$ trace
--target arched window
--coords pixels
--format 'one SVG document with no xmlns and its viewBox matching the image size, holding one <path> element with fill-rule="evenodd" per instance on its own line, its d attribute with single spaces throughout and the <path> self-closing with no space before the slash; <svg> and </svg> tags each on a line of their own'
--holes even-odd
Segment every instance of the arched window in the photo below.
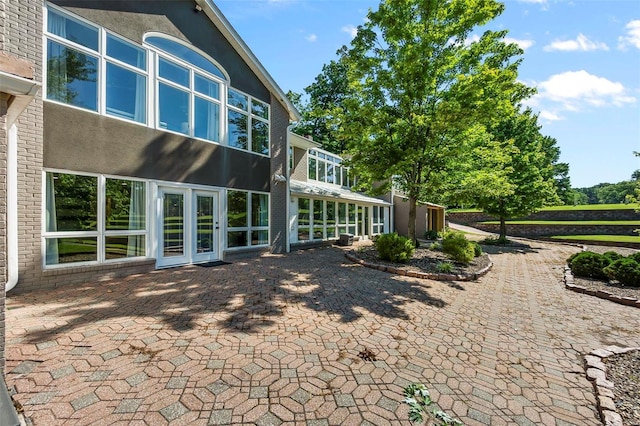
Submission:
<svg viewBox="0 0 640 426">
<path fill-rule="evenodd" d="M 215 63 L 194 49 L 168 37 L 153 34 L 145 37 L 145 43 L 153 47 L 157 55 L 155 64 L 157 78 L 156 83 L 157 102 L 156 127 L 215 142 L 221 142 L 223 135 L 223 117 L 222 113 L 227 76 Z"/>
</svg>

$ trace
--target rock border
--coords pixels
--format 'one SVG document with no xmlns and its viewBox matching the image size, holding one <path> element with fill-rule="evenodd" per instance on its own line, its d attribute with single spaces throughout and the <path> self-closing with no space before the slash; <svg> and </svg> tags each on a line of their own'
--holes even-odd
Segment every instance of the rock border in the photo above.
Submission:
<svg viewBox="0 0 640 426">
<path fill-rule="evenodd" d="M 589 289 L 581 286 L 575 285 L 574 277 L 569 266 L 565 266 L 564 279 L 564 284 L 566 289 L 579 293 L 585 294 L 614 302 L 620 304 L 640 308 L 640 300 L 630 297 L 623 297 L 615 295 L 606 291 Z"/>
<path fill-rule="evenodd" d="M 593 350 L 589 354 L 584 356 L 586 376 L 588 380 L 592 382 L 596 397 L 598 410 L 602 421 L 605 426 L 623 426 L 622 418 L 617 411 L 613 400 L 614 396 L 612 390 L 615 384 L 606 378 L 606 367 L 602 361 L 613 355 L 621 354 L 633 351 L 640 350 L 640 347 L 631 347 L 623 348 L 613 345 L 608 347 Z"/>
<path fill-rule="evenodd" d="M 493 264 L 491 257 L 487 254 L 489 260 L 489 264 L 479 271 L 471 274 L 459 274 L 433 273 L 413 271 L 408 271 L 398 268 L 364 261 L 356 256 L 354 251 L 344 253 L 346 258 L 355 263 L 373 269 L 398 275 L 416 278 L 443 281 L 473 281 L 486 274 L 492 268 Z"/>
</svg>

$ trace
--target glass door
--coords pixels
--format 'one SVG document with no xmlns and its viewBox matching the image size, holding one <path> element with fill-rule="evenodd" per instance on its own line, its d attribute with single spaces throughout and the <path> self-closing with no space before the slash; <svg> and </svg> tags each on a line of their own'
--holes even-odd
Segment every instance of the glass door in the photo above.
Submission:
<svg viewBox="0 0 640 426">
<path fill-rule="evenodd" d="M 187 194 L 185 190 L 162 188 L 159 191 L 159 198 L 161 205 L 161 212 L 159 232 L 159 249 L 158 266 L 169 266 L 187 263 L 188 259 L 188 252 L 186 226 L 188 221 L 186 209 L 187 205 L 185 201 Z"/>
<path fill-rule="evenodd" d="M 218 259 L 218 235 L 219 225 L 217 211 L 218 206 L 217 193 L 201 192 L 194 192 L 194 206 L 193 210 L 194 232 L 193 244 L 194 242 L 193 259 L 194 262 L 204 262 Z"/>
</svg>

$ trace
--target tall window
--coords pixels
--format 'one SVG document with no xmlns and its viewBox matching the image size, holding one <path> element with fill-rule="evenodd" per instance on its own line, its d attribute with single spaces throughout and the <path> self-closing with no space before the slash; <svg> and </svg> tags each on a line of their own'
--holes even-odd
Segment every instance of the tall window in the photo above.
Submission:
<svg viewBox="0 0 640 426">
<path fill-rule="evenodd" d="M 314 199 L 298 198 L 298 241 L 317 240 L 332 238 L 336 238 L 336 203 L 332 201 L 326 201 Z"/>
<path fill-rule="evenodd" d="M 46 25 L 46 99 L 53 101 L 200 139 L 230 146 L 266 156 L 270 155 L 270 105 L 229 87 L 227 75 L 215 62 L 192 46 L 154 32 L 145 37 L 145 46 L 140 46 L 101 27 L 65 11 L 57 6 L 47 4 Z M 151 98 L 156 102 L 150 110 L 147 106 Z"/>
<path fill-rule="evenodd" d="M 147 55 L 145 50 L 122 38 L 102 30 L 98 27 L 62 12 L 50 6 L 47 10 L 47 88 L 46 93 L 47 99 L 141 123 L 147 123 Z M 101 95 L 99 88 L 101 79 L 105 79 L 105 96 Z"/>
<path fill-rule="evenodd" d="M 88 262 L 104 262 L 129 258 L 142 257 L 146 255 L 147 228 L 146 211 L 146 182 L 111 178 L 100 176 L 89 176 L 51 172 L 47 172 L 45 176 L 46 182 L 45 213 L 45 264 L 49 266 Z"/>
<path fill-rule="evenodd" d="M 372 226 L 373 234 L 379 234 L 384 233 L 384 229 L 385 213 L 386 208 L 382 206 L 373 206 L 372 209 L 373 214 L 372 215 Z"/>
<path fill-rule="evenodd" d="M 269 108 L 267 104 L 252 98 L 236 90 L 229 88 L 227 97 L 228 107 L 228 123 L 229 145 L 242 149 L 265 155 L 269 155 Z"/>
<path fill-rule="evenodd" d="M 350 182 L 348 174 L 348 168 L 341 165 L 343 160 L 339 157 L 316 149 L 312 149 L 308 151 L 308 179 L 343 186 L 349 187 L 352 182 Z"/>
<path fill-rule="evenodd" d="M 237 247 L 262 246 L 269 244 L 269 195 L 267 194 L 229 190 L 227 194 L 227 248 Z"/>
</svg>

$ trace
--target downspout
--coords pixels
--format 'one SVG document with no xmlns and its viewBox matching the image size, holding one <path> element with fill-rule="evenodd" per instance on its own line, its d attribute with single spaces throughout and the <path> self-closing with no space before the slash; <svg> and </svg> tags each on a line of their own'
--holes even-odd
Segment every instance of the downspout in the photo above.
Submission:
<svg viewBox="0 0 640 426">
<path fill-rule="evenodd" d="M 287 227 L 286 225 L 286 235 L 285 233 L 286 241 L 285 245 L 287 254 L 291 251 L 290 234 L 290 226 L 291 222 L 290 215 L 290 204 L 291 200 L 290 187 L 290 161 L 289 157 L 290 145 L 290 134 L 292 129 L 298 122 L 294 122 L 287 126 L 285 149 L 286 151 L 285 178 L 286 176 L 286 206 L 285 210 Z"/>
<path fill-rule="evenodd" d="M 18 202 L 17 197 L 17 130 L 16 124 L 12 124 L 8 132 L 7 161 L 7 204 L 6 208 L 7 240 L 7 281 L 5 287 L 6 292 L 12 290 L 16 285 L 18 281 L 19 270 L 18 261 L 18 238 L 17 219 L 18 221 L 17 206 Z"/>
</svg>

